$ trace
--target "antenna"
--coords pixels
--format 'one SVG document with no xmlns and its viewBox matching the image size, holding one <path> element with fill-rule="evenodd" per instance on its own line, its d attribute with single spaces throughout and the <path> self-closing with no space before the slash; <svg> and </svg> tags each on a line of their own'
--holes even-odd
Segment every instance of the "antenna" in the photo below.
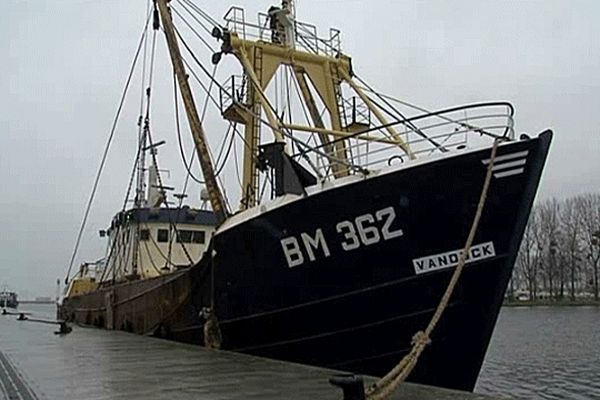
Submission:
<svg viewBox="0 0 600 400">
<path fill-rule="evenodd" d="M 188 197 L 188 195 L 184 193 L 177 193 L 173 194 L 173 197 L 179 200 L 179 204 L 182 204 L 184 199 Z"/>
<path fill-rule="evenodd" d="M 158 153 L 158 147 L 166 143 L 165 141 L 161 141 L 143 149 L 146 150 L 150 150 L 152 156 L 151 159 L 151 163 L 148 169 L 147 201 L 144 205 L 152 208 L 156 207 L 160 207 L 160 205 L 165 198 L 164 193 L 165 188 L 158 186 L 158 175 L 159 171 L 154 161 Z"/>
</svg>

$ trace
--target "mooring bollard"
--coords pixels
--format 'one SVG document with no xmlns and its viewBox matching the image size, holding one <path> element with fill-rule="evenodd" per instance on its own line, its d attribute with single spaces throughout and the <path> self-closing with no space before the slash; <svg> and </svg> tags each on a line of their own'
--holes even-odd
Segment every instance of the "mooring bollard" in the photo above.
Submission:
<svg viewBox="0 0 600 400">
<path fill-rule="evenodd" d="M 17 321 L 26 321 L 36 323 L 48 324 L 55 325 L 59 325 L 59 330 L 54 332 L 55 334 L 60 335 L 64 335 L 68 334 L 72 331 L 72 327 L 68 325 L 67 321 L 63 320 L 49 320 L 33 318 L 27 318 L 28 313 L 22 312 L 18 314 Z"/>
<path fill-rule="evenodd" d="M 345 374 L 343 375 L 336 375 L 329 379 L 329 383 L 333 385 L 342 389 L 343 393 L 343 400 L 365 400 L 365 393 L 363 379 L 355 375 L 349 374 Z"/>
<path fill-rule="evenodd" d="M 59 330 L 55 332 L 55 334 L 60 335 L 65 335 L 71 332 L 72 330 L 72 328 L 65 322 L 67 321 L 60 321 L 59 324 Z"/>
</svg>

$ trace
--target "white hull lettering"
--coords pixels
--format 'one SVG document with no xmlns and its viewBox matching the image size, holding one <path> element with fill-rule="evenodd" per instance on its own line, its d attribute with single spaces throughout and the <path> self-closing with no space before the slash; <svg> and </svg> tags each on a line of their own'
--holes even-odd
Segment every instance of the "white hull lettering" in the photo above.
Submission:
<svg viewBox="0 0 600 400">
<path fill-rule="evenodd" d="M 462 249 L 416 259 L 413 260 L 413 264 L 416 274 L 426 273 L 457 266 L 463 250 Z M 466 257 L 466 263 L 468 263 L 494 257 L 496 255 L 493 242 L 487 242 L 472 246 Z"/>
<path fill-rule="evenodd" d="M 335 230 L 339 235 L 339 245 L 343 251 L 352 251 L 364 246 L 371 246 L 383 241 L 394 239 L 403 236 L 403 230 L 391 227 L 396 217 L 395 210 L 392 206 L 377 211 L 357 216 L 354 220 L 341 221 L 335 225 Z M 330 249 L 322 228 L 317 228 L 313 234 L 303 232 L 295 236 L 290 236 L 280 240 L 281 245 L 289 268 L 300 266 L 306 262 L 314 262 L 320 257 L 331 257 Z"/>
<path fill-rule="evenodd" d="M 316 257 L 314 251 L 319 249 L 319 246 L 321 246 L 323 254 L 326 258 L 330 256 L 330 252 L 321 229 L 317 229 L 315 233 L 314 238 L 306 233 L 302 233 L 301 237 L 307 253 L 309 257 L 310 261 L 315 261 Z"/>
<path fill-rule="evenodd" d="M 330 257 L 330 251 L 321 228 L 320 228 L 315 231 L 314 236 L 307 233 L 301 233 L 300 237 L 300 241 L 295 237 L 291 236 L 283 239 L 280 242 L 289 268 L 300 266 L 305 262 L 305 254 L 310 262 L 316 261 L 318 250 L 325 257 Z"/>
</svg>

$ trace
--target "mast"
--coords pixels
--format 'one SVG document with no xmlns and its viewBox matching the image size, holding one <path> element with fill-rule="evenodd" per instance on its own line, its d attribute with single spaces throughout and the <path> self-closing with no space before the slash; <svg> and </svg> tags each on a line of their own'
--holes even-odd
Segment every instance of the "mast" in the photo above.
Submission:
<svg viewBox="0 0 600 400">
<path fill-rule="evenodd" d="M 140 208 L 144 207 L 146 201 L 145 194 L 145 150 L 147 139 L 147 133 L 148 121 L 145 119 L 144 126 L 140 131 L 140 134 L 138 140 L 138 146 L 140 150 L 140 155 L 138 161 L 137 171 L 137 175 L 136 194 L 134 203 L 136 208 Z"/>
<path fill-rule="evenodd" d="M 227 217 L 227 211 L 223 195 L 218 185 L 214 171 L 214 167 L 208 151 L 207 143 L 205 135 L 190 88 L 188 81 L 188 76 L 184 67 L 176 36 L 174 30 L 170 11 L 167 5 L 167 0 L 156 0 L 163 24 L 170 55 L 185 107 L 187 117 L 192 133 L 209 197 L 212 208 L 216 216 L 218 224 L 224 222 Z"/>
</svg>

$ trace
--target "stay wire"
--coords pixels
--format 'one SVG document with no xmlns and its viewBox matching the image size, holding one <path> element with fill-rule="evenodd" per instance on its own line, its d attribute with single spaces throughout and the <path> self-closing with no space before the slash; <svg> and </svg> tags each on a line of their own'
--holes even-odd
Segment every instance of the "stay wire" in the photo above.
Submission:
<svg viewBox="0 0 600 400">
<path fill-rule="evenodd" d="M 195 159 L 196 151 L 192 149 L 192 153 L 190 157 L 190 162 L 188 163 L 183 144 L 180 126 L 180 122 L 178 102 L 178 94 L 176 76 L 173 76 L 174 92 L 174 98 L 175 112 L 176 126 L 180 155 L 185 168 L 188 174 L 186 177 L 184 184 L 183 194 L 186 193 L 190 178 L 198 184 L 205 184 L 205 182 L 195 176 L 191 170 L 192 165 Z M 202 122 L 205 118 L 208 107 L 208 101 L 212 99 L 215 102 L 211 95 L 212 89 L 212 82 L 206 90 L 198 78 L 188 66 L 188 69 L 192 74 L 200 83 L 203 88 L 206 92 L 207 96 L 204 103 L 201 118 Z M 226 138 L 225 137 L 220 148 L 223 148 L 226 142 Z M 217 158 L 216 164 L 218 164 L 222 149 Z M 217 66 L 215 66 L 212 75 L 215 76 Z M 220 169 L 217 168 L 216 177 L 220 173 Z"/>
<path fill-rule="evenodd" d="M 190 73 L 190 74 L 198 83 L 201 87 L 207 94 L 213 105 L 219 109 L 220 107 L 219 102 L 215 99 L 213 95 L 208 92 L 208 88 L 206 86 L 202 81 L 197 74 L 192 68 L 190 64 L 183 57 L 182 59 L 186 67 L 186 71 Z"/>
<path fill-rule="evenodd" d="M 428 141 L 443 152 L 449 151 L 443 145 L 438 143 L 433 139 L 426 134 L 413 123 L 408 120 L 405 115 L 392 104 L 382 95 L 373 89 L 367 82 L 363 80 L 359 77 L 355 75 L 355 78 L 363 85 L 372 93 L 376 95 L 381 101 L 393 111 L 398 115 L 395 115 L 385 108 L 380 105 L 371 98 L 369 99 L 373 102 L 381 109 L 387 113 L 393 118 L 398 118 L 398 116 L 404 121 L 407 126 L 424 139 Z"/>
<path fill-rule="evenodd" d="M 142 135 L 143 131 L 143 114 L 146 96 L 145 90 L 145 86 L 147 59 L 147 28 L 144 32 L 144 39 L 142 60 L 143 60 L 142 66 L 142 70 L 140 90 L 140 104 L 138 124 L 138 140 L 142 141 L 141 140 Z M 150 4 L 151 0 L 147 0 L 146 14 L 150 15 Z"/>
<path fill-rule="evenodd" d="M 255 116 L 260 119 L 260 121 L 273 129 L 281 131 L 281 133 L 292 141 L 296 143 L 297 146 L 303 150 L 298 153 L 303 158 L 320 177 L 321 175 L 317 167 L 313 165 L 312 161 L 308 158 L 307 153 L 312 151 L 332 161 L 340 164 L 352 169 L 365 173 L 367 171 L 362 167 L 337 158 L 318 150 L 319 146 L 314 147 L 310 146 L 296 138 L 289 132 L 276 126 L 272 126 L 270 123 L 259 116 Z M 223 86 L 216 80 L 199 60 L 177 29 L 175 29 L 176 34 L 194 61 L 200 68 L 204 74 L 208 76 L 214 84 L 218 86 L 226 95 L 230 96 Z M 242 105 L 248 112 L 254 115 L 253 111 Z M 273 110 L 273 106 L 267 102 L 266 106 Z M 275 114 L 282 126 L 283 122 L 279 116 Z"/>
<path fill-rule="evenodd" d="M 175 7 L 171 6 L 171 8 L 175 13 L 188 27 L 195 35 L 212 53 L 217 52 L 204 37 L 197 32 L 197 31 L 187 20 Z M 211 35 L 211 31 L 207 28 L 192 14 L 190 12 L 183 4 L 181 4 L 182 8 L 202 27 Z"/>
<path fill-rule="evenodd" d="M 177 33 L 179 39 L 182 43 L 184 47 L 198 66 L 200 67 L 204 74 L 208 76 L 211 82 L 211 86 L 213 84 L 229 96 L 228 92 L 225 89 L 204 66 L 197 58 L 187 43 L 177 29 L 175 29 L 176 35 Z M 199 84 L 206 93 L 207 93 L 208 97 L 217 108 L 221 108 L 219 104 L 208 90 L 208 89 L 198 76 L 194 70 L 184 57 L 182 60 L 187 68 L 187 70 L 190 74 Z M 243 142 L 245 147 L 248 148 L 251 146 L 239 132 L 237 128 L 233 131 L 240 137 Z M 261 118 L 261 122 L 268 124 L 268 123 Z M 252 111 L 246 108 L 247 111 L 252 113 Z M 256 158 L 258 156 L 253 156 Z"/>
<path fill-rule="evenodd" d="M 156 170 L 158 185 L 164 191 L 164 187 L 157 160 L 155 152 L 151 152 L 152 157 L 154 166 Z M 175 232 L 177 238 L 181 238 L 179 231 L 177 227 L 177 222 L 173 222 L 171 218 L 170 209 L 165 195 L 164 203 L 166 208 L 169 213 L 169 222 L 170 226 Z M 178 240 L 183 250 L 186 257 L 191 264 L 193 264 L 193 260 L 190 255 L 188 250 L 182 240 Z M 150 129 L 148 129 L 148 138 L 150 146 L 152 147 L 154 146 Z"/>
<path fill-rule="evenodd" d="M 156 38 L 157 30 L 154 28 L 152 36 L 150 63 L 146 93 L 147 98 L 146 105 L 146 114 L 144 120 L 143 134 L 139 146 L 144 146 L 150 131 L 150 118 L 152 87 L 154 72 L 154 67 L 156 48 Z M 128 250 L 132 253 L 132 258 L 131 271 L 133 275 L 138 275 L 139 258 L 141 258 L 140 246 L 141 228 L 138 214 L 135 226 L 135 236 L 133 246 Z M 145 165 L 144 164 L 145 157 L 140 157 L 137 159 L 139 170 L 139 175 L 141 191 L 136 194 L 135 210 L 139 215 L 138 205 L 143 205 L 141 201 L 144 195 L 143 190 L 143 182 Z M 129 264 L 129 257 L 127 257 L 123 268 L 127 271 Z M 154 149 L 150 149 L 151 153 L 154 153 Z M 144 153 L 144 148 L 140 150 Z M 146 155 L 140 152 L 140 155 Z"/>
<path fill-rule="evenodd" d="M 183 146 L 180 125 L 179 110 L 177 92 L 178 94 L 177 87 L 176 77 L 177 76 L 173 75 L 174 87 L 174 99 L 175 115 L 176 129 L 180 154 L 183 164 L 187 172 L 187 174 L 184 186 L 183 194 L 185 194 L 188 181 L 191 176 L 192 180 L 199 184 L 204 184 L 204 182 L 195 176 L 191 170 L 191 166 L 193 162 L 193 159 L 188 163 Z M 182 201 L 180 201 L 181 206 Z"/>
<path fill-rule="evenodd" d="M 333 162 L 335 162 L 357 171 L 365 173 L 366 171 L 363 167 L 356 165 L 345 160 L 339 159 L 323 152 L 317 149 L 321 146 L 310 146 L 294 137 L 291 133 L 277 126 L 273 126 L 258 115 L 257 117 L 260 121 L 273 129 L 281 131 L 281 133 L 289 138 L 292 142 L 296 143 L 296 146 L 303 149 L 299 153 L 320 177 L 320 173 L 316 167 L 317 166 L 312 165 L 312 161 L 305 155 L 309 152 L 312 151 L 328 159 Z M 175 27 L 175 31 L 179 39 L 190 54 L 195 63 L 199 66 L 203 73 L 209 77 L 226 95 L 230 97 L 229 93 L 225 89 L 209 72 L 203 64 L 198 59 L 179 31 Z M 275 113 L 276 117 L 283 126 L 283 122 L 279 116 Z M 268 101 L 266 105 L 273 111 L 273 107 Z M 249 113 L 254 114 L 249 108 L 243 106 Z M 215 26 L 219 26 L 217 23 Z"/>
<path fill-rule="evenodd" d="M 484 106 L 505 106 L 508 110 L 508 116 L 511 117 L 514 115 L 514 107 L 509 102 L 493 102 L 471 103 L 463 106 L 447 109 L 440 111 L 432 111 L 427 109 L 397 98 L 377 92 L 372 88 L 363 80 L 358 77 L 355 78 L 364 85 L 361 89 L 377 94 L 377 96 L 416 110 L 422 112 L 423 114 L 416 117 L 405 118 L 395 122 L 398 124 L 406 122 L 411 122 L 421 118 L 424 116 L 436 116 L 448 122 L 457 124 L 464 128 L 475 129 L 473 126 L 443 115 L 443 112 L 448 112 Z M 495 139 L 500 138 L 505 138 L 511 129 L 508 126 L 502 135 L 497 135 L 486 131 L 482 129 L 477 130 L 479 133 Z M 384 126 L 378 127 L 383 129 Z"/>
<path fill-rule="evenodd" d="M 115 117 L 113 121 L 109 136 L 103 152 L 101 160 L 94 182 L 81 225 L 78 234 L 73 252 L 69 264 L 68 270 L 65 279 L 65 285 L 68 284 L 68 279 L 70 275 L 87 222 L 91 208 L 106 161 L 110 147 L 111 146 L 125 100 L 143 44 L 150 19 L 150 13 L 146 20 L 145 26 L 137 47 L 133 61 L 131 65 L 127 79 L 122 93 Z"/>
<path fill-rule="evenodd" d="M 147 89 L 151 87 L 153 74 L 156 43 L 156 31 L 153 32 L 153 36 L 151 48 L 151 56 L 148 81 L 148 85 L 146 85 L 146 65 L 147 29 L 144 35 L 144 61 L 143 65 L 141 86 L 142 90 L 142 97 L 140 100 L 140 112 L 138 124 L 140 130 L 137 150 L 134 162 L 122 208 L 121 213 L 125 213 L 131 192 L 143 149 L 144 143 L 144 137 L 146 134 L 146 130 L 149 125 L 150 98 L 151 94 Z M 112 244 L 106 260 L 106 266 L 109 267 L 117 240 L 115 239 Z M 125 225 L 123 223 L 116 228 L 115 238 L 119 237 L 121 227 Z M 105 275 L 111 272 L 107 267 L 101 276 L 100 283 L 104 280 Z M 145 119 L 142 115 L 142 110 L 146 105 L 146 114 Z M 112 268 L 116 267 L 113 262 Z"/>
<path fill-rule="evenodd" d="M 220 28 L 222 27 L 217 20 L 216 20 L 209 14 L 204 11 L 199 7 L 189 0 L 182 0 L 184 2 L 191 8 L 196 12 L 203 18 L 211 25 L 214 27 L 218 27 Z M 181 3 L 181 0 L 179 2 Z"/>
</svg>

